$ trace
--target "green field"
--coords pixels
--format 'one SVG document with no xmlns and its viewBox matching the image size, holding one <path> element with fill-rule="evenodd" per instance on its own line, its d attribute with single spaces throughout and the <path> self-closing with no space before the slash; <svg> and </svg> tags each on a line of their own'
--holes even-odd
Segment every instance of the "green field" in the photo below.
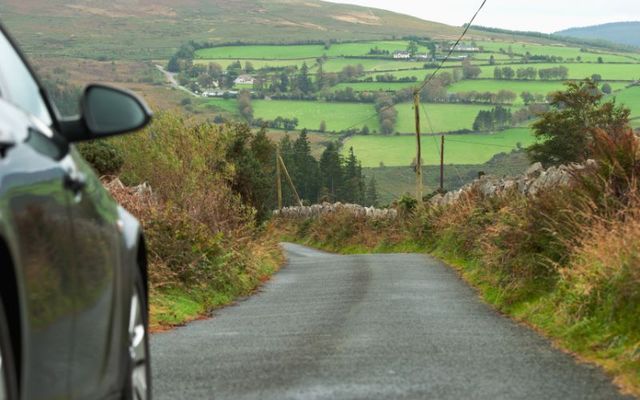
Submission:
<svg viewBox="0 0 640 400">
<path fill-rule="evenodd" d="M 484 164 L 444 164 L 444 188 L 449 191 L 455 190 L 477 178 L 478 172 L 482 171 L 488 175 L 499 176 L 514 176 L 524 173 L 531 163 L 525 152 L 507 152 L 493 157 L 490 161 Z M 399 166 L 395 167 L 385 166 L 386 167 L 363 168 L 364 175 L 368 177 L 375 176 L 382 205 L 390 203 L 406 193 L 415 194 L 415 171 L 409 166 Z M 423 167 L 423 174 L 424 192 L 429 193 L 438 188 L 439 184 L 440 169 L 439 165 L 429 165 Z"/>
<path fill-rule="evenodd" d="M 534 138 L 528 128 L 514 128 L 499 133 L 491 134 L 447 135 L 445 143 L 445 164 L 482 164 L 491 159 L 494 154 L 501 152 L 507 152 L 517 147 L 517 145 L 527 146 L 534 142 Z M 343 149 L 345 155 L 349 148 L 353 147 L 356 154 L 362 162 L 363 167 L 377 167 L 382 163 L 386 166 L 409 166 L 415 158 L 415 137 L 408 135 L 400 136 L 356 136 L 347 140 Z M 425 165 L 439 165 L 439 144 L 440 138 L 435 136 L 423 136 L 422 140 L 423 158 Z"/>
<path fill-rule="evenodd" d="M 631 109 L 631 117 L 633 118 L 640 117 L 640 86 L 634 86 L 621 91 L 613 95 L 616 99 L 616 102 L 624 105 Z"/>
<path fill-rule="evenodd" d="M 528 64 L 515 64 L 507 65 L 516 70 L 519 68 L 533 67 L 538 69 L 557 67 L 562 65 L 568 68 L 570 79 L 582 79 L 590 77 L 594 74 L 600 74 L 604 80 L 616 80 L 631 81 L 640 79 L 640 64 L 597 64 L 579 63 L 567 64 L 557 63 L 553 64 L 547 63 L 532 63 Z M 484 66 L 480 67 L 482 71 L 480 78 L 492 78 L 494 72 L 495 66 Z"/>
<path fill-rule="evenodd" d="M 297 129 L 306 128 L 310 130 L 318 130 L 322 121 L 326 121 L 326 128 L 327 132 L 344 130 L 350 128 L 362 128 L 365 124 L 372 130 L 379 130 L 379 125 L 373 104 L 351 103 L 334 103 L 303 101 L 269 100 L 253 100 L 254 117 L 272 120 L 279 116 L 286 118 L 298 118 L 299 122 Z"/>
<path fill-rule="evenodd" d="M 422 69 L 424 62 L 408 61 L 399 61 L 390 59 L 386 60 L 385 59 L 349 58 L 330 58 L 323 66 L 323 72 L 340 72 L 345 66 L 361 64 L 366 72 L 370 72 L 389 71 L 413 69 Z"/>
<path fill-rule="evenodd" d="M 525 91 L 535 94 L 547 95 L 548 93 L 561 90 L 565 87 L 563 82 L 559 81 L 517 81 L 495 80 L 463 80 L 448 87 L 448 92 L 453 93 L 474 91 L 483 92 L 490 92 L 495 93 L 501 90 L 510 90 L 517 94 L 518 98 L 514 104 L 523 104 L 520 94 Z M 621 82 L 608 82 L 614 91 L 622 90 L 626 87 L 627 83 Z"/>
<path fill-rule="evenodd" d="M 333 44 L 327 49 L 322 45 L 259 45 L 237 46 L 225 46 L 203 49 L 196 51 L 196 58 L 203 59 L 278 59 L 316 58 L 325 55 L 329 57 L 354 56 L 366 56 L 370 49 L 376 46 L 380 49 L 392 52 L 396 50 L 405 50 L 408 44 L 408 41 L 373 41 L 369 42 L 364 42 Z M 420 50 L 427 52 L 426 47 Z"/>
<path fill-rule="evenodd" d="M 274 67 L 272 68 L 294 66 L 301 67 L 305 61 L 310 68 L 316 63 L 316 58 L 308 58 L 310 59 L 290 60 L 281 60 L 277 59 L 273 60 L 259 59 L 244 59 L 240 60 L 230 59 L 195 59 L 193 64 L 200 64 L 207 65 L 210 63 L 216 63 L 225 69 L 231 64 L 239 60 L 244 68 L 246 62 L 250 62 L 255 69 Z"/>
<path fill-rule="evenodd" d="M 420 84 L 422 82 L 359 82 L 355 83 L 341 83 L 331 88 L 335 91 L 345 89 L 350 86 L 354 91 L 358 92 L 367 91 L 397 91 L 409 87 L 414 87 Z"/>
<path fill-rule="evenodd" d="M 238 114 L 238 109 L 237 100 L 233 99 L 211 98 L 203 101 L 199 106 L 200 109 L 204 111 L 215 111 L 219 110 L 227 112 L 233 114 Z"/>
<path fill-rule="evenodd" d="M 421 132 L 430 134 L 432 130 L 436 133 L 453 131 L 465 129 L 471 129 L 474 121 L 477 115 L 480 110 L 488 110 L 493 107 L 489 105 L 471 105 L 449 104 L 424 104 L 423 106 L 427 113 L 429 120 L 425 118 L 424 110 L 421 110 Z M 413 107 L 413 103 L 401 103 L 394 106 L 398 112 L 398 119 L 396 125 L 396 131 L 400 133 L 415 133 L 415 121 Z"/>
<path fill-rule="evenodd" d="M 495 42 L 479 41 L 478 45 L 484 47 L 485 51 L 493 51 L 497 52 L 501 49 L 508 51 L 509 46 L 511 46 L 513 53 L 523 55 L 528 52 L 532 55 L 543 55 L 561 57 L 566 61 L 571 58 L 575 60 L 579 57 L 585 62 L 596 62 L 600 56 L 605 63 L 630 62 L 638 61 L 638 55 L 631 53 L 598 52 L 592 51 L 582 52 L 579 47 L 573 47 L 558 45 L 544 45 L 528 43 L 515 42 L 511 43 L 507 42 Z"/>
</svg>

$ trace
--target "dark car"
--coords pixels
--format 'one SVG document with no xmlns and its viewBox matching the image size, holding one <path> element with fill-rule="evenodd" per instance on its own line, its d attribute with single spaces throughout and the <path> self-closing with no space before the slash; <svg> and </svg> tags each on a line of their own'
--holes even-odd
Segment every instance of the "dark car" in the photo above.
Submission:
<svg viewBox="0 0 640 400">
<path fill-rule="evenodd" d="M 34 74 L 4 29 L 0 27 L 0 399 L 144 399 L 150 397 L 150 374 L 147 325 L 146 255 L 141 227 L 137 220 L 114 201 L 72 144 L 133 131 L 145 126 L 152 116 L 145 104 L 131 93 L 102 85 L 89 85 L 81 98 L 81 117 L 61 118 Z"/>
</svg>

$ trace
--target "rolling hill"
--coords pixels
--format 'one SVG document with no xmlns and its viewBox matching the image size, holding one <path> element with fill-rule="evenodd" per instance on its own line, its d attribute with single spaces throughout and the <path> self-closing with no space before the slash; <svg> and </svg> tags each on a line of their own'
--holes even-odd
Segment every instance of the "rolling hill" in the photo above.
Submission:
<svg viewBox="0 0 640 400">
<path fill-rule="evenodd" d="M 557 32 L 558 35 L 573 37 L 581 39 L 597 39 L 630 46 L 640 47 L 640 21 L 634 22 L 620 22 L 577 28 L 573 28 Z"/>
<path fill-rule="evenodd" d="M 100 59 L 151 59 L 168 58 L 178 46 L 190 40 L 201 42 L 222 43 L 241 41 L 246 42 L 277 43 L 299 41 L 386 39 L 411 35 L 441 39 L 456 38 L 462 28 L 422 20 L 409 16 L 377 9 L 312 0 L 113 0 L 3 0 L 0 4 L 0 19 L 16 37 L 26 51 L 42 55 Z M 478 39 L 501 38 L 503 34 L 471 30 L 467 37 Z"/>
<path fill-rule="evenodd" d="M 373 39 L 415 34 L 441 38 L 454 37 L 461 29 L 382 10 L 310 0 L 186 0 L 179 1 L 159 0 L 78 0 L 74 1 L 52 0 L 5 0 L 0 3 L 0 17 L 27 50 L 45 51 L 49 54 L 96 58 L 102 56 L 119 59 L 130 58 L 166 58 L 181 44 L 189 40 L 213 42 L 255 41 L 276 43 L 286 41 Z"/>
</svg>

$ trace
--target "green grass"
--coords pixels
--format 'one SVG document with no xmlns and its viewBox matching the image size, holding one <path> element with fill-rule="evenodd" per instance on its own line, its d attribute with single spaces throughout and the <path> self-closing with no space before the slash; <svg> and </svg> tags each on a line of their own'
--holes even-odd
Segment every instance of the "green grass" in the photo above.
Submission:
<svg viewBox="0 0 640 400">
<path fill-rule="evenodd" d="M 561 90 L 565 87 L 562 81 L 516 81 L 494 80 L 464 80 L 451 85 L 448 89 L 449 93 L 467 92 L 471 91 L 486 92 L 491 92 L 495 93 L 501 90 L 509 90 L 515 92 L 518 98 L 514 104 L 522 104 L 522 100 L 520 97 L 521 92 L 527 91 L 536 94 L 546 95 L 551 92 Z M 614 91 L 621 90 L 625 88 L 628 83 L 620 82 L 608 82 Z"/>
<path fill-rule="evenodd" d="M 361 64 L 366 72 L 370 72 L 391 71 L 406 69 L 421 69 L 426 62 L 404 61 L 378 59 L 356 58 L 330 58 L 323 66 L 323 72 L 340 72 L 345 66 Z"/>
<path fill-rule="evenodd" d="M 519 96 L 522 92 L 527 91 L 536 94 L 541 94 L 545 95 L 550 92 L 559 90 L 563 88 L 563 83 L 559 81 L 557 82 L 535 81 L 515 81 L 493 80 L 463 80 L 452 85 L 447 89 L 451 93 L 475 91 L 482 92 L 497 92 L 501 90 L 509 90 L 514 92 Z"/>
<path fill-rule="evenodd" d="M 631 118 L 640 117 L 640 86 L 637 86 L 625 89 L 611 96 L 615 97 L 617 102 L 623 104 L 631 109 Z"/>
<path fill-rule="evenodd" d="M 445 164 L 483 164 L 490 160 L 496 153 L 507 152 L 516 148 L 519 142 L 523 147 L 533 143 L 534 139 L 529 128 L 514 128 L 499 133 L 491 134 L 447 135 L 445 142 Z M 415 158 L 415 137 L 410 135 L 390 136 L 356 136 L 346 140 L 343 150 L 346 154 L 349 147 L 353 147 L 356 154 L 362 162 L 363 167 L 378 167 L 381 162 L 386 166 L 409 166 Z M 429 136 L 422 136 L 422 148 L 424 165 L 439 165 L 439 137 Z"/>
<path fill-rule="evenodd" d="M 379 130 L 379 125 L 373 104 L 351 103 L 334 103 L 303 101 L 269 100 L 253 100 L 254 117 L 272 120 L 279 116 L 286 118 L 298 118 L 299 122 L 297 129 L 306 128 L 310 130 L 315 130 L 319 129 L 321 121 L 326 121 L 326 131 L 340 131 L 352 127 L 355 123 L 357 128 L 367 125 L 372 130 Z"/>
<path fill-rule="evenodd" d="M 331 88 L 335 91 L 347 89 L 345 88 L 350 87 L 355 91 L 359 92 L 366 91 L 397 91 L 409 87 L 414 87 L 420 84 L 420 82 L 358 82 L 356 83 L 341 83 Z"/>
<path fill-rule="evenodd" d="M 474 121 L 480 110 L 490 110 L 493 106 L 487 105 L 471 105 L 449 104 L 423 104 L 429 119 L 425 118 L 424 110 L 421 110 L 421 130 L 424 134 L 433 132 L 437 133 L 455 131 L 465 129 L 471 129 Z M 398 112 L 398 119 L 394 130 L 400 133 L 415 133 L 415 123 L 413 107 L 413 103 L 401 103 L 394 106 Z"/>
<path fill-rule="evenodd" d="M 533 67 L 537 69 L 556 67 L 563 65 L 568 68 L 570 79 L 582 79 L 590 77 L 594 74 L 600 74 L 604 80 L 619 80 L 630 81 L 640 79 L 640 64 L 602 64 L 592 63 L 594 64 L 582 63 L 567 64 L 557 63 L 533 63 L 529 64 L 516 64 L 510 65 L 515 71 L 519 68 Z M 482 72 L 479 78 L 493 78 L 493 73 L 496 66 L 481 66 Z"/>
<path fill-rule="evenodd" d="M 408 43 L 407 41 L 372 41 L 368 42 L 362 42 L 334 44 L 327 49 L 322 45 L 264 45 L 242 46 L 227 46 L 196 50 L 196 58 L 205 59 L 222 59 L 226 58 L 231 59 L 285 59 L 316 58 L 325 55 L 329 57 L 354 56 L 366 56 L 370 49 L 376 46 L 380 49 L 392 52 L 396 50 L 406 50 Z M 426 52 L 425 48 L 421 49 Z"/>
<path fill-rule="evenodd" d="M 514 54 L 520 54 L 524 55 L 528 52 L 532 55 L 543 55 L 561 57 L 566 61 L 572 57 L 575 61 L 579 56 L 583 62 L 596 62 L 600 56 L 605 63 L 618 62 L 632 62 L 637 60 L 638 54 L 630 53 L 620 53 L 592 51 L 585 52 L 581 52 L 579 47 L 574 47 L 558 45 L 545 45 L 526 43 L 491 42 L 481 41 L 477 45 L 484 47 L 485 51 L 497 51 L 501 48 L 507 51 L 510 45 Z"/>
<path fill-rule="evenodd" d="M 198 106 L 201 110 L 206 111 L 224 111 L 235 115 L 238 111 L 237 99 L 235 99 L 209 98 L 211 99 L 203 99 Z"/>
<path fill-rule="evenodd" d="M 272 60 L 262 59 L 245 59 L 239 60 L 243 67 L 244 67 L 246 62 L 250 62 L 255 69 L 267 68 L 271 67 L 274 68 L 294 66 L 301 67 L 305 61 L 310 68 L 316 63 L 316 58 L 307 58 L 309 59 L 291 60 L 284 60 L 276 59 Z M 207 65 L 210 63 L 216 63 L 220 65 L 225 69 L 231 64 L 236 62 L 238 60 L 232 59 L 195 59 L 193 64 L 200 64 Z"/>
<path fill-rule="evenodd" d="M 525 152 L 509 152 L 495 155 L 490 161 L 484 164 L 462 164 L 452 165 L 447 163 L 444 167 L 444 188 L 449 191 L 457 189 L 477 178 L 480 170 L 489 175 L 500 176 L 513 176 L 524 172 L 531 164 Z M 363 168 L 364 175 L 368 177 L 375 176 L 380 199 L 382 204 L 387 204 L 399 198 L 406 193 L 413 193 L 415 189 L 415 173 L 412 168 L 405 166 L 384 166 L 386 167 Z M 439 187 L 439 181 L 440 169 L 439 165 L 429 165 L 423 167 L 423 182 L 427 193 L 432 191 Z M 428 147 L 433 151 L 433 146 Z"/>
</svg>

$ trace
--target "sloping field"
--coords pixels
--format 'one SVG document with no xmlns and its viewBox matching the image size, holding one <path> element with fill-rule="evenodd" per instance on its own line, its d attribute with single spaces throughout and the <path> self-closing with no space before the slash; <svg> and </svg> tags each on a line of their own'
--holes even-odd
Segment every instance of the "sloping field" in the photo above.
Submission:
<svg viewBox="0 0 640 400">
<path fill-rule="evenodd" d="M 578 47 L 574 47 L 558 45 L 544 45 L 529 43 L 515 42 L 511 43 L 507 42 L 497 42 L 479 41 L 478 45 L 483 47 L 487 51 L 491 51 L 500 52 L 500 48 L 507 53 L 510 46 L 513 53 L 517 55 L 524 55 L 528 52 L 531 56 L 540 55 L 562 57 L 564 60 L 571 59 L 577 60 L 578 56 L 584 62 L 598 62 L 598 58 L 602 58 L 604 63 L 633 62 L 638 60 L 638 54 L 630 53 L 619 53 L 602 51 L 583 51 Z"/>
<path fill-rule="evenodd" d="M 624 104 L 626 106 L 631 109 L 631 117 L 633 118 L 640 117 L 640 86 L 635 86 L 623 90 L 613 95 L 618 103 Z"/>
<path fill-rule="evenodd" d="M 208 65 L 210 63 L 216 63 L 220 65 L 225 69 L 231 64 L 239 60 L 243 68 L 249 61 L 255 69 L 267 68 L 271 67 L 273 68 L 293 66 L 301 67 L 306 62 L 310 69 L 316 62 L 316 58 L 307 58 L 309 59 L 289 60 L 285 60 L 247 59 L 238 60 L 234 59 L 195 59 L 194 64 Z"/>
<path fill-rule="evenodd" d="M 350 128 L 361 128 L 366 125 L 372 130 L 379 130 L 379 125 L 373 104 L 349 103 L 335 103 L 300 101 L 272 100 L 253 100 L 254 117 L 272 120 L 279 116 L 286 118 L 298 118 L 299 122 L 297 129 L 306 128 L 310 130 L 318 130 L 322 121 L 325 121 L 327 132 L 344 130 Z"/>
<path fill-rule="evenodd" d="M 600 74 L 604 80 L 618 80 L 631 81 L 640 79 L 640 64 L 613 64 L 581 63 L 565 64 L 531 63 L 529 64 L 515 64 L 507 65 L 516 70 L 519 68 L 533 67 L 537 69 L 551 68 L 560 66 L 564 66 L 568 68 L 569 76 L 570 79 L 582 79 L 590 77 L 594 74 Z M 479 78 L 493 78 L 495 66 L 481 66 L 482 72 Z"/>
<path fill-rule="evenodd" d="M 492 134 L 447 135 L 445 141 L 445 164 L 482 164 L 488 161 L 497 153 L 510 151 L 519 145 L 527 146 L 534 142 L 534 138 L 529 128 L 515 128 Z M 416 140 L 414 136 L 408 135 L 400 136 L 356 136 L 348 139 L 342 150 L 346 153 L 351 146 L 362 163 L 363 167 L 378 167 L 382 163 L 386 166 L 409 166 L 415 158 L 416 151 L 415 146 Z M 422 136 L 422 148 L 424 165 L 438 165 L 440 161 L 439 157 L 440 136 Z"/>
<path fill-rule="evenodd" d="M 475 105 L 445 104 L 422 104 L 429 118 L 425 118 L 424 110 L 421 110 L 420 120 L 421 119 L 422 133 L 431 133 L 432 129 L 435 133 L 454 131 L 465 129 L 471 129 L 474 121 L 479 111 L 484 110 L 489 110 L 493 106 Z M 398 120 L 396 124 L 396 131 L 400 133 L 415 133 L 415 121 L 413 107 L 413 103 L 401 103 L 394 106 L 398 112 Z"/>
</svg>

